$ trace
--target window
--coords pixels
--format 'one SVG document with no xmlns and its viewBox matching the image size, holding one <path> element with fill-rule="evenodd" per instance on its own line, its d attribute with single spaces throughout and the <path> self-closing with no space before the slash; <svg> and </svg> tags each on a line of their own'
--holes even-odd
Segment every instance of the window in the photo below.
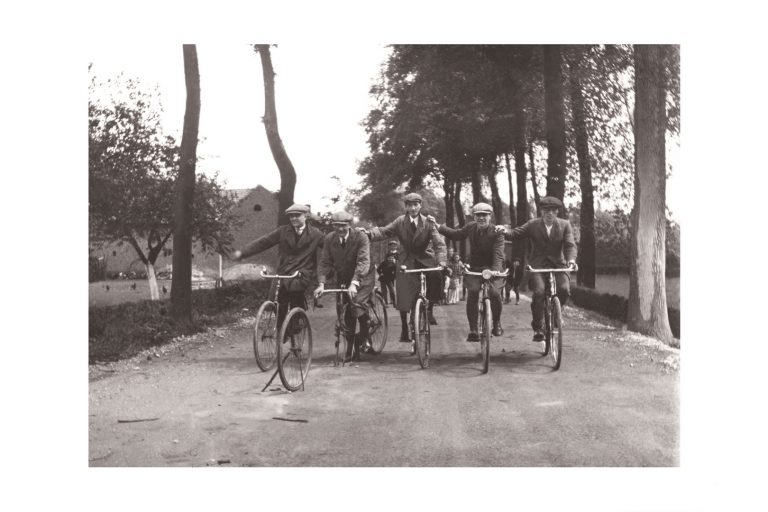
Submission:
<svg viewBox="0 0 768 512">
<path fill-rule="evenodd" d="M 253 206 L 253 210 L 257 212 L 263 211 L 262 210 L 262 206 L 260 204 L 256 204 Z"/>
</svg>

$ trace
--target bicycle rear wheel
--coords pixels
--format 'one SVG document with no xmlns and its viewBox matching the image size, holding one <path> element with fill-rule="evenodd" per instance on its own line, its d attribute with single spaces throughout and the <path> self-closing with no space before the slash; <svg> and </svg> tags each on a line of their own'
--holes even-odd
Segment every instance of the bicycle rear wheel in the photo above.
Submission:
<svg viewBox="0 0 768 512">
<path fill-rule="evenodd" d="M 312 334 L 309 320 L 305 311 L 300 308 L 293 308 L 287 315 L 282 327 L 280 338 L 281 342 L 278 346 L 278 367 L 280 378 L 285 388 L 291 391 L 302 389 L 307 378 L 311 363 L 312 351 Z"/>
<path fill-rule="evenodd" d="M 552 357 L 554 365 L 554 369 L 557 370 L 560 368 L 562 356 L 562 321 L 561 314 L 562 314 L 560 302 L 558 297 L 553 297 L 551 303 L 551 312 L 549 326 L 549 339 L 550 353 Z"/>
<path fill-rule="evenodd" d="M 481 329 L 482 329 L 480 338 L 481 344 L 482 370 L 483 375 L 489 371 L 490 350 L 491 330 L 492 323 L 490 299 L 486 298 L 483 302 L 481 310 Z"/>
<path fill-rule="evenodd" d="M 277 360 L 277 303 L 270 301 L 265 301 L 259 308 L 254 326 L 253 339 L 253 345 L 254 353 L 258 367 L 263 371 L 273 368 Z"/>
<path fill-rule="evenodd" d="M 378 355 L 382 352 L 387 340 L 388 332 L 388 321 L 387 312 L 382 295 L 378 291 L 373 295 L 369 316 L 369 335 L 374 353 Z"/>
<path fill-rule="evenodd" d="M 412 317 L 414 324 L 414 343 L 419 363 L 422 368 L 426 368 L 429 366 L 430 348 L 431 339 L 429 322 L 427 316 L 427 311 L 423 299 L 419 298 L 414 306 Z"/>
</svg>

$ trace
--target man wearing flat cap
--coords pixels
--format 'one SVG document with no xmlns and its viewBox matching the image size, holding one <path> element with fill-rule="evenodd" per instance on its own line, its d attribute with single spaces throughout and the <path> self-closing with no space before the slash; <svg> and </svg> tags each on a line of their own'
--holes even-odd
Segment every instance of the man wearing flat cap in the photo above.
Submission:
<svg viewBox="0 0 768 512">
<path fill-rule="evenodd" d="M 469 263 L 470 271 L 475 272 L 481 272 L 487 269 L 494 271 L 502 271 L 504 256 L 504 234 L 496 231 L 492 219 L 493 209 L 489 204 L 480 202 L 473 206 L 472 211 L 475 220 L 458 229 L 453 229 L 445 225 L 438 225 L 438 232 L 451 240 L 457 241 L 469 239 L 471 253 Z M 464 285 L 467 290 L 466 312 L 469 326 L 468 342 L 479 342 L 478 325 L 478 303 L 482 280 L 479 276 L 472 276 L 464 275 Z M 493 278 L 490 290 L 490 297 L 493 325 L 492 332 L 493 336 L 501 336 L 503 332 L 500 322 L 502 303 L 500 291 L 504 284 L 504 278 Z M 437 225 L 434 216 L 427 216 L 428 221 Z"/>
<path fill-rule="evenodd" d="M 296 278 L 284 280 L 281 285 L 278 298 L 278 327 L 282 325 L 282 321 L 287 313 L 288 307 L 306 307 L 305 298 L 305 293 L 307 289 L 316 279 L 317 250 L 322 246 L 323 235 L 320 230 L 306 223 L 309 209 L 306 205 L 294 204 L 285 211 L 290 223 L 289 225 L 282 225 L 270 233 L 259 238 L 249 243 L 241 250 L 237 250 L 232 253 L 232 259 L 237 261 L 259 253 L 278 244 L 278 260 L 277 275 L 289 275 L 298 270 L 299 274 Z"/>
<path fill-rule="evenodd" d="M 344 361 L 359 360 L 361 351 L 370 351 L 370 341 L 367 337 L 369 323 L 368 306 L 375 285 L 375 269 L 370 260 L 370 242 L 364 233 L 349 229 L 354 218 L 349 213 L 342 211 L 333 214 L 330 221 L 335 230 L 325 236 L 320 254 L 317 271 L 319 284 L 315 291 L 315 297 L 322 295 L 327 276 L 333 269 L 338 286 L 348 286 L 348 294 L 345 294 L 344 301 L 350 300 L 354 307 L 348 310 L 348 316 L 345 322 L 349 336 Z M 354 333 L 357 321 L 360 326 L 360 335 L 356 337 Z"/>
<path fill-rule="evenodd" d="M 541 217 L 529 221 L 505 234 L 506 240 L 531 239 L 531 251 L 529 259 L 530 266 L 534 268 L 576 268 L 577 251 L 572 228 L 568 220 L 557 218 L 558 211 L 564 207 L 557 197 L 547 196 L 540 199 Z M 534 331 L 533 341 L 538 342 L 544 340 L 545 281 L 543 275 L 538 273 L 529 273 L 529 286 L 532 292 L 532 327 Z M 555 273 L 558 297 L 562 306 L 570 295 L 569 290 L 570 276 L 566 273 Z M 501 226 L 500 231 L 505 231 Z"/>
<path fill-rule="evenodd" d="M 400 216 L 385 227 L 373 227 L 370 231 L 373 240 L 396 238 L 400 243 L 400 251 L 398 255 L 398 267 L 395 280 L 396 292 L 396 307 L 400 312 L 402 328 L 400 342 L 411 342 L 408 329 L 407 314 L 412 307 L 421 287 L 418 274 L 405 274 L 399 270 L 403 265 L 410 269 L 427 268 L 446 265 L 446 246 L 435 225 L 427 222 L 425 216 L 421 214 L 422 198 L 418 193 L 408 193 L 403 199 L 407 213 Z M 427 296 L 429 300 L 428 317 L 431 325 L 437 324 L 432 309 L 435 303 L 441 300 L 442 292 L 442 280 L 439 272 L 430 272 L 426 274 L 427 288 Z M 416 353 L 412 343 L 411 354 Z"/>
</svg>

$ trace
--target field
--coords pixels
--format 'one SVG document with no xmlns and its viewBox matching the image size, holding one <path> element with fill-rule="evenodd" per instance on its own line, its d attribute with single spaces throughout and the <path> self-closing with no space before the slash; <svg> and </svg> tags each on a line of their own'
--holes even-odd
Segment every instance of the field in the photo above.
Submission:
<svg viewBox="0 0 768 512">
<path fill-rule="evenodd" d="M 629 293 L 629 276 L 625 274 L 618 274 L 614 275 L 596 275 L 596 289 L 601 292 L 627 297 Z M 680 308 L 680 277 L 666 278 L 667 299 L 669 307 Z"/>
<path fill-rule="evenodd" d="M 89 283 L 89 307 L 113 305 L 129 302 L 134 302 L 150 299 L 149 285 L 147 279 L 139 279 L 135 280 L 111 280 Z M 161 299 L 170 299 L 171 279 L 158 279 L 158 287 Z M 202 281 L 192 280 L 193 289 L 204 288 L 212 288 L 215 282 L 211 280 Z M 164 286 L 167 292 L 162 292 Z M 132 288 L 135 282 L 135 289 Z"/>
</svg>

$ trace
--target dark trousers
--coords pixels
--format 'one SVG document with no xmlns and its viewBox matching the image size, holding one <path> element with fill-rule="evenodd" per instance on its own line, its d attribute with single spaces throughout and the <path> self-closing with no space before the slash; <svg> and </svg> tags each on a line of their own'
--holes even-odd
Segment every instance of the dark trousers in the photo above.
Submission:
<svg viewBox="0 0 768 512">
<path fill-rule="evenodd" d="M 532 302 L 531 306 L 532 314 L 532 328 L 535 330 L 543 329 L 544 323 L 544 312 L 546 297 L 546 289 L 548 278 L 548 274 L 530 273 L 529 280 L 529 284 L 532 294 Z M 563 307 L 570 294 L 569 290 L 570 276 L 566 273 L 554 273 L 557 286 L 557 295 Z"/>
<path fill-rule="evenodd" d="M 394 281 L 385 281 L 381 280 L 380 282 L 381 290 L 385 305 L 388 304 L 388 293 L 393 305 L 395 302 Z"/>
<path fill-rule="evenodd" d="M 278 305 L 277 325 L 279 330 L 290 306 L 291 309 L 297 307 L 306 308 L 307 306 L 305 293 L 309 282 L 301 275 L 296 278 L 289 280 L 282 280 L 277 299 Z"/>
<path fill-rule="evenodd" d="M 476 331 L 478 326 L 478 303 L 480 295 L 480 290 L 467 289 L 466 311 L 469 324 L 470 330 Z M 491 305 L 492 321 L 495 323 L 499 322 L 502 309 L 502 300 L 499 290 L 491 286 L 489 289 L 489 297 Z"/>
<path fill-rule="evenodd" d="M 355 308 L 347 308 L 344 320 L 347 334 L 347 345 L 346 356 L 352 355 L 353 349 L 355 353 L 359 353 L 363 342 L 368 333 L 369 323 L 369 317 L 367 313 L 360 316 L 356 315 Z M 359 336 L 355 335 L 356 324 L 359 320 L 360 327 L 359 332 Z"/>
</svg>

